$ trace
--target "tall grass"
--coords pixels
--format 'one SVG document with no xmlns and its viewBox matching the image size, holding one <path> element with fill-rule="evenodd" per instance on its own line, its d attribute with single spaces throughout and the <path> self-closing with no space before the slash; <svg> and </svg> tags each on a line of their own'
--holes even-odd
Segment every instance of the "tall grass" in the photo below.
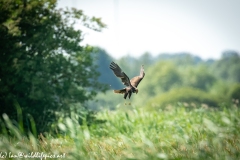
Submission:
<svg viewBox="0 0 240 160">
<path fill-rule="evenodd" d="M 54 137 L 47 135 L 40 135 L 36 139 L 30 132 L 28 136 L 23 136 L 20 130 L 14 127 L 5 114 L 5 123 L 8 124 L 8 129 L 15 135 L 10 137 L 3 133 L 0 138 L 0 152 L 10 152 L 16 154 L 23 151 L 26 154 L 32 152 L 42 152 L 46 154 L 52 154 L 64 156 L 64 159 L 155 159 L 240 159 L 240 112 L 236 102 L 236 104 L 225 106 L 219 109 L 211 109 L 204 107 L 200 107 L 193 109 L 186 108 L 182 105 L 176 106 L 168 110 L 147 110 L 135 108 L 129 111 L 104 111 L 97 114 L 98 118 L 108 122 L 101 124 L 88 126 L 86 125 L 79 126 L 77 122 L 74 118 L 67 118 L 57 125 L 62 133 Z"/>
</svg>

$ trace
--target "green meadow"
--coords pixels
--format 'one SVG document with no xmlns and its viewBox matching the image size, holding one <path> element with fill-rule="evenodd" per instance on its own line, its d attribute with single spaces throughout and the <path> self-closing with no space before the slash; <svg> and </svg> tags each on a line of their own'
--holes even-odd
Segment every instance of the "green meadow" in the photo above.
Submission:
<svg viewBox="0 0 240 160">
<path fill-rule="evenodd" d="M 97 118 L 105 121 L 104 123 L 96 125 L 79 125 L 74 117 L 64 119 L 58 125 L 59 133 L 54 137 L 49 134 L 40 134 L 37 139 L 31 132 L 27 137 L 10 121 L 6 115 L 3 116 L 6 125 L 11 133 L 12 136 L 2 134 L 0 144 L 1 156 L 7 155 L 6 159 L 21 159 L 21 154 L 27 159 L 32 159 L 31 154 L 42 154 L 42 159 L 51 159 L 47 156 L 59 156 L 52 159 L 94 159 L 98 160 L 119 159 L 188 159 L 239 159 L 240 155 L 240 117 L 239 102 L 235 101 L 232 105 L 224 105 L 219 108 L 209 108 L 205 105 L 192 107 L 180 103 L 175 106 L 169 107 L 164 110 L 139 108 L 133 105 L 129 106 L 131 110 L 123 110 L 119 109 L 115 111 L 106 110 L 98 113 Z"/>
</svg>

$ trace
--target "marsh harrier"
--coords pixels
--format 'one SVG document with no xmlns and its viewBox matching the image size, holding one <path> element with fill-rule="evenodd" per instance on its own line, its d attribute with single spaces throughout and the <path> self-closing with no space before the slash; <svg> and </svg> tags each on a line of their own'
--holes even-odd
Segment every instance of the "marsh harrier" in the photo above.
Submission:
<svg viewBox="0 0 240 160">
<path fill-rule="evenodd" d="M 144 78 L 145 74 L 144 69 L 142 64 L 140 71 L 140 75 L 138 76 L 133 77 L 130 81 L 129 78 L 116 63 L 112 62 L 111 61 L 110 68 L 114 73 L 116 76 L 120 78 L 122 82 L 126 87 L 120 90 L 114 90 L 114 93 L 124 94 L 124 99 L 128 98 L 126 97 L 128 96 L 130 100 L 132 93 L 138 93 L 138 89 L 137 87 L 143 78 Z"/>
</svg>

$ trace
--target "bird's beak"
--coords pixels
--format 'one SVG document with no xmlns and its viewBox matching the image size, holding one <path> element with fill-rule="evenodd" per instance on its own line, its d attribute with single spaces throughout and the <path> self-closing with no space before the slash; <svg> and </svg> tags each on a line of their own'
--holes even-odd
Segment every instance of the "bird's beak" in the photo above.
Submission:
<svg viewBox="0 0 240 160">
<path fill-rule="evenodd" d="M 138 92 L 138 90 L 136 90 L 136 95 Z"/>
</svg>

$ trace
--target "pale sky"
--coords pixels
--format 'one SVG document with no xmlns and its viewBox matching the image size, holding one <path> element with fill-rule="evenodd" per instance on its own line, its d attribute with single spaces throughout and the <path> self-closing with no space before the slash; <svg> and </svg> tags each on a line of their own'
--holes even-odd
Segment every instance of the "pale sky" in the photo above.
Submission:
<svg viewBox="0 0 240 160">
<path fill-rule="evenodd" d="M 57 3 L 59 7 L 74 7 L 83 10 L 85 14 L 90 16 L 101 17 L 103 22 L 109 26 L 101 32 L 96 32 L 85 29 L 85 33 L 87 33 L 82 44 L 87 44 L 100 47 L 106 50 L 113 57 L 118 58 L 125 55 L 129 55 L 137 57 L 146 52 L 156 55 L 160 53 L 166 53 L 189 52 L 205 59 L 210 58 L 220 58 L 222 52 L 226 50 L 234 50 L 240 52 L 240 0 L 61 0 Z"/>
</svg>

